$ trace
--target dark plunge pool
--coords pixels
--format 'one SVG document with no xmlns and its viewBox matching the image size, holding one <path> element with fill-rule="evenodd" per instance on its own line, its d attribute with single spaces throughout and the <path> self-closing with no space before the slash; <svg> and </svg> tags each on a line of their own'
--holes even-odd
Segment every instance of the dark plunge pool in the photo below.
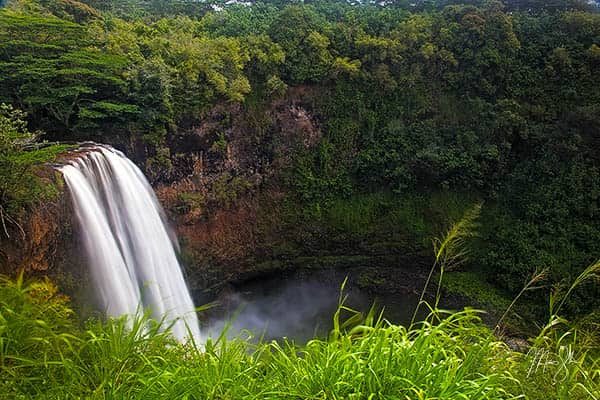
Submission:
<svg viewBox="0 0 600 400">
<path fill-rule="evenodd" d="M 281 276 L 262 277 L 236 285 L 221 294 L 217 300 L 218 305 L 205 314 L 202 322 L 204 329 L 209 331 L 213 338 L 219 335 L 224 328 L 228 326 L 227 337 L 234 337 L 240 334 L 257 338 L 262 335 L 265 340 L 288 338 L 300 342 L 305 342 L 316 336 L 325 338 L 333 326 L 333 317 L 338 305 L 341 287 L 344 281 L 348 277 L 343 294 L 347 298 L 344 305 L 366 314 L 374 303 L 378 312 L 383 311 L 383 317 L 394 323 L 403 324 L 409 323 L 418 301 L 418 294 L 399 291 L 393 294 L 377 295 L 360 284 L 357 278 L 347 271 L 324 270 L 326 271 L 300 271 Z M 347 318 L 351 313 L 344 313 L 341 318 Z"/>
</svg>

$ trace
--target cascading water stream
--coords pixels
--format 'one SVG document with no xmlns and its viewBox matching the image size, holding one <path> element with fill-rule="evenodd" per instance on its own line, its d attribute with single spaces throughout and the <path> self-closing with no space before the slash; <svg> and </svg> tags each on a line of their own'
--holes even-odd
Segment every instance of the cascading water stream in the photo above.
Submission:
<svg viewBox="0 0 600 400">
<path fill-rule="evenodd" d="M 136 315 L 143 309 L 149 309 L 156 320 L 164 319 L 167 324 L 173 323 L 171 334 L 182 343 L 192 337 L 199 345 L 203 342 L 194 306 L 183 276 L 175 251 L 177 244 L 166 223 L 162 209 L 151 187 L 140 170 L 119 151 L 103 145 L 97 145 L 86 149 L 79 156 L 60 168 L 71 194 L 75 213 L 81 228 L 82 239 L 90 262 L 91 274 L 104 309 L 109 316 Z"/>
</svg>

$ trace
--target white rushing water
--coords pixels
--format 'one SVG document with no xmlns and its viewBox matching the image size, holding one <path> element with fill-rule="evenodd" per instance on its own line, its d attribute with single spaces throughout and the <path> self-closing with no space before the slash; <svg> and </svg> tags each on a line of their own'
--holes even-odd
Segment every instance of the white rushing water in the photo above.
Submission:
<svg viewBox="0 0 600 400">
<path fill-rule="evenodd" d="M 99 145 L 83 150 L 79 156 L 60 168 L 71 194 L 75 213 L 79 223 L 83 241 L 90 263 L 92 276 L 100 299 L 107 314 L 115 317 L 125 315 L 133 316 L 148 308 L 155 320 L 164 319 L 169 324 L 174 321 L 172 332 L 175 338 L 183 342 L 192 337 L 200 345 L 203 341 L 193 303 L 175 253 L 176 241 L 167 224 L 161 207 L 151 187 L 141 171 L 119 151 L 106 146 Z"/>
</svg>

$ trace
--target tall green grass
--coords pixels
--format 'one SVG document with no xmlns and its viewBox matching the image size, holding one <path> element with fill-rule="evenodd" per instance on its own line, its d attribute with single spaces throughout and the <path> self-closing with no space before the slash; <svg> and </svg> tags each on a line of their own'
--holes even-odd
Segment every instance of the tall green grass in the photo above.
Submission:
<svg viewBox="0 0 600 400">
<path fill-rule="evenodd" d="M 564 334 L 557 342 L 545 331 L 545 339 L 534 343 L 529 353 L 514 352 L 479 320 L 479 311 L 471 309 L 452 313 L 434 309 L 426 319 L 408 328 L 392 324 L 372 313 L 363 316 L 347 308 L 341 298 L 338 312 L 334 316 L 334 328 L 327 339 L 315 339 L 301 345 L 286 341 L 253 344 L 241 338 L 229 340 L 225 334 L 208 341 L 202 349 L 174 342 L 161 324 L 142 317 L 131 323 L 122 319 L 90 322 L 79 327 L 65 300 L 50 282 L 25 282 L 20 278 L 16 281 L 3 278 L 0 290 L 2 308 L 0 312 L 0 397 L 57 399 L 72 398 L 108 399 L 434 399 L 599 398 L 600 367 L 589 346 L 583 348 L 573 332 Z"/>
</svg>

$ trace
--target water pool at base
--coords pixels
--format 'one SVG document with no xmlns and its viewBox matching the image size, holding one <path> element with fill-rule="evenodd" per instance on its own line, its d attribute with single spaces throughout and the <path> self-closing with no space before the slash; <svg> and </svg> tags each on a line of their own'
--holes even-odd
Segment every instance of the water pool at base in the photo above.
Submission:
<svg viewBox="0 0 600 400">
<path fill-rule="evenodd" d="M 366 315 L 374 303 L 378 314 L 383 311 L 383 317 L 391 322 L 398 324 L 409 324 L 418 301 L 418 293 L 397 293 L 375 294 L 361 287 L 357 282 L 351 271 L 340 271 L 330 270 L 312 271 L 296 272 L 278 276 L 269 276 L 245 282 L 232 287 L 223 293 L 216 299 L 217 305 L 201 317 L 201 324 L 214 339 L 227 327 L 227 336 L 231 338 L 241 334 L 244 338 L 250 336 L 256 339 L 262 336 L 264 340 L 287 338 L 299 342 L 305 342 L 315 337 L 326 337 L 333 326 L 333 317 L 338 305 L 341 287 L 344 281 L 348 277 L 343 294 L 346 306 Z M 351 312 L 344 312 L 341 319 L 350 317 Z"/>
</svg>

